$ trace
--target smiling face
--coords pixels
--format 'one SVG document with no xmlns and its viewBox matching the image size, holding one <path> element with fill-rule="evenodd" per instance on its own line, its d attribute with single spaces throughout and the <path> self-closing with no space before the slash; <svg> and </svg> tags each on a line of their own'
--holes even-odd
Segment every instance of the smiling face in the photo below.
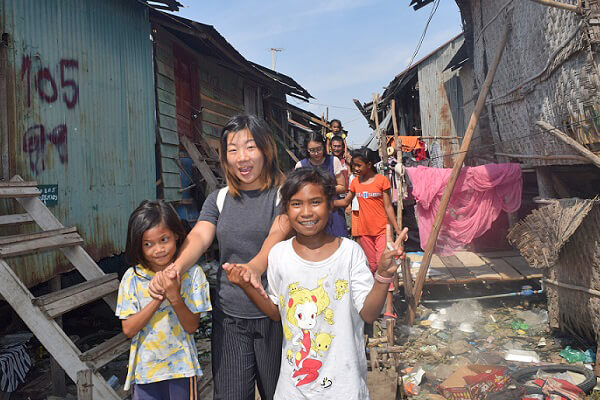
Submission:
<svg viewBox="0 0 600 400">
<path fill-rule="evenodd" d="M 163 222 L 143 232 L 142 240 L 142 251 L 146 267 L 155 272 L 161 271 L 171 263 L 175 255 L 177 248 L 177 240 L 178 238 Z"/>
<path fill-rule="evenodd" d="M 331 143 L 331 147 L 333 155 L 337 157 L 341 157 L 344 151 L 344 146 L 343 141 L 339 140 L 332 140 Z"/>
<path fill-rule="evenodd" d="M 322 142 L 316 141 L 310 141 L 307 146 L 307 151 L 312 162 L 318 165 L 321 164 L 324 159 L 325 154 L 324 153 L 324 146 Z"/>
<path fill-rule="evenodd" d="M 372 171 L 372 163 L 368 162 L 367 164 L 362 158 L 358 157 L 354 157 L 352 160 L 352 166 L 353 172 L 355 176 L 364 176 L 369 175 Z"/>
<path fill-rule="evenodd" d="M 239 190 L 257 190 L 261 188 L 263 184 L 262 174 L 264 165 L 264 156 L 256 144 L 251 132 L 247 129 L 243 129 L 239 131 L 229 133 L 227 137 L 226 158 L 229 169 L 240 182 Z"/>
<path fill-rule="evenodd" d="M 288 206 L 287 213 L 292 227 L 299 236 L 313 236 L 322 233 L 327 225 L 330 209 L 330 204 L 321 187 L 315 184 L 307 183 L 300 188 L 295 194 L 291 196 Z"/>
</svg>

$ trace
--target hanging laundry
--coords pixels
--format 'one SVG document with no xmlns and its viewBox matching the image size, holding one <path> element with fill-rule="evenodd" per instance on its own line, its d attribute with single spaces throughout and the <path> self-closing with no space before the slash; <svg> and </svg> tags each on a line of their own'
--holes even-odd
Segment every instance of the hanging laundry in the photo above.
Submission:
<svg viewBox="0 0 600 400">
<path fill-rule="evenodd" d="M 458 178 L 445 215 L 436 245 L 435 253 L 448 254 L 454 249 L 461 248 L 486 232 L 502 211 L 509 213 L 517 211 L 521 206 L 522 178 L 520 164 L 488 164 L 475 167 L 463 167 Z M 452 169 L 434 168 L 420 166 L 415 168 L 406 168 L 413 187 L 412 193 L 417 201 L 416 211 L 422 248 L 426 247 L 435 217 L 437 213 L 444 189 L 448 182 Z"/>
<path fill-rule="evenodd" d="M 10 393 L 15 391 L 20 383 L 25 382 L 26 376 L 32 365 L 32 362 L 27 351 L 26 343 L 33 335 L 7 335 L 15 337 L 11 339 L 7 337 L 3 338 L 5 343 L 7 341 L 10 343 L 4 344 L 0 344 L 0 391 Z"/>
<path fill-rule="evenodd" d="M 426 147 L 424 142 L 420 139 L 418 141 L 418 146 L 413 150 L 413 154 L 415 157 L 416 161 L 421 161 L 426 159 L 427 157 Z"/>
<path fill-rule="evenodd" d="M 404 152 L 411 152 L 414 150 L 419 149 L 422 145 L 423 142 L 419 140 L 419 136 L 398 136 L 401 141 L 401 150 Z"/>
</svg>

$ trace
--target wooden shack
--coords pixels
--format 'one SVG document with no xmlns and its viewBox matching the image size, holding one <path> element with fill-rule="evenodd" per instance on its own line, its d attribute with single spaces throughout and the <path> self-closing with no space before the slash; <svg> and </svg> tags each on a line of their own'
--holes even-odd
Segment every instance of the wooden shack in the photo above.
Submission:
<svg viewBox="0 0 600 400">
<path fill-rule="evenodd" d="M 310 94 L 290 77 L 246 60 L 213 26 L 153 10 L 150 16 L 152 27 L 156 89 L 158 188 L 158 197 L 198 210 L 207 193 L 224 184 L 218 163 L 218 145 L 221 131 L 231 116 L 244 112 L 253 113 L 265 119 L 272 127 L 279 152 L 279 159 L 284 169 L 292 167 L 294 161 L 293 142 L 288 134 L 288 118 L 286 94 L 308 102 Z M 189 178 L 188 185 L 182 185 L 182 166 Z M 196 177 L 189 168 L 193 163 L 200 173 Z M 190 211 L 190 221 L 194 219 Z M 197 149 L 197 158 L 193 154 Z"/>
</svg>

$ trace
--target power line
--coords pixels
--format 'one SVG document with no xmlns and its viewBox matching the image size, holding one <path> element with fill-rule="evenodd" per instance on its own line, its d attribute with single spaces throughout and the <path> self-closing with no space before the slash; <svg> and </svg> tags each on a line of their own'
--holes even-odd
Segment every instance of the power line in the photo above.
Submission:
<svg viewBox="0 0 600 400">
<path fill-rule="evenodd" d="M 301 105 L 306 104 L 315 105 L 334 108 L 351 110 L 360 112 L 357 108 L 353 107 L 340 106 L 336 105 L 326 104 L 323 103 L 305 102 L 292 98 L 291 98 L 296 105 Z"/>
<path fill-rule="evenodd" d="M 416 48 L 410 60 L 406 69 L 410 68 L 423 43 L 424 39 L 430 23 L 439 6 L 440 2 L 440 0 L 436 0 L 433 6 L 430 14 L 424 28 Z"/>
</svg>

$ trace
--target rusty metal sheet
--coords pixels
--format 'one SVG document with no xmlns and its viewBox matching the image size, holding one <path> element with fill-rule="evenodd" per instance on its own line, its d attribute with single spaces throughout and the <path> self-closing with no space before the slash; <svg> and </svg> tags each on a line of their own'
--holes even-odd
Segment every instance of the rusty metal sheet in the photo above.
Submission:
<svg viewBox="0 0 600 400">
<path fill-rule="evenodd" d="M 24 1 L 0 0 L 0 32 L 6 32 L 9 38 L 7 83 L 10 175 L 16 174 L 45 185 L 58 185 L 58 204 L 50 209 L 65 226 L 77 226 L 91 255 L 97 259 L 123 252 L 129 214 L 142 199 L 155 198 L 155 102 L 150 27 L 147 7 L 138 2 L 114 0 L 95 1 L 89 0 Z M 53 253 L 18 260 L 17 272 L 27 285 L 39 283 L 70 267 L 64 260 Z M 13 210 L 8 200 L 0 203 L 0 214 L 7 214 Z"/>
</svg>

